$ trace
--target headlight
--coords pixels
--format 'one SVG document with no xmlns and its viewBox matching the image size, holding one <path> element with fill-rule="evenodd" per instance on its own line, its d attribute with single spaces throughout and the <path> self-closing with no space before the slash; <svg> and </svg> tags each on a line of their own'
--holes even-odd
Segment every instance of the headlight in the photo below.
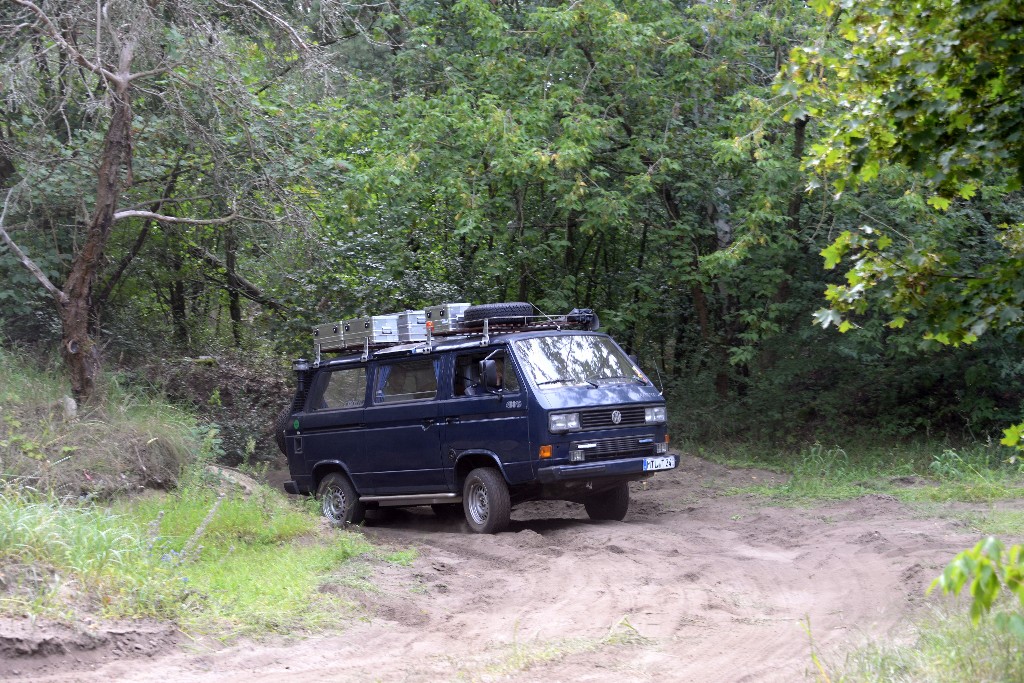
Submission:
<svg viewBox="0 0 1024 683">
<path fill-rule="evenodd" d="M 666 422 L 666 409 L 662 406 L 654 407 L 645 408 L 645 424 L 661 424 Z"/>
<path fill-rule="evenodd" d="M 559 433 L 573 431 L 578 431 L 580 427 L 579 413 L 554 413 L 549 415 L 549 431 L 553 433 Z"/>
</svg>

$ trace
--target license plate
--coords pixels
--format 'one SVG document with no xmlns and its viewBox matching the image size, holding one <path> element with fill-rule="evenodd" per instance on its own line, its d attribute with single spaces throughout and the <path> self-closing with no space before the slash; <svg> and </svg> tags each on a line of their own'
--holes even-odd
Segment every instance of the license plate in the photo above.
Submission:
<svg viewBox="0 0 1024 683">
<path fill-rule="evenodd" d="M 676 464 L 675 456 L 667 456 L 663 457 L 644 458 L 643 469 L 645 471 L 650 471 L 670 469 L 674 468 Z"/>
</svg>

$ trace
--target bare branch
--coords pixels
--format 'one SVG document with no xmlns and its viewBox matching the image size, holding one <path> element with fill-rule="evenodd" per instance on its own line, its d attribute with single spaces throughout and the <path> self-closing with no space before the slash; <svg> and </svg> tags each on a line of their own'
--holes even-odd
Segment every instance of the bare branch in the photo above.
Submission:
<svg viewBox="0 0 1024 683">
<path fill-rule="evenodd" d="M 129 75 L 127 80 L 132 81 L 157 75 L 161 75 L 170 71 L 175 65 L 168 65 L 170 66 L 138 72 Z"/>
<path fill-rule="evenodd" d="M 60 304 L 66 304 L 69 300 L 67 295 L 55 286 L 36 264 L 23 252 L 11 238 L 3 226 L 11 199 L 15 191 L 24 181 L 9 190 L 3 204 L 3 208 L 0 212 L 0 238 L 15 255 L 26 268 L 54 298 Z"/>
<path fill-rule="evenodd" d="M 234 276 L 234 283 L 228 283 L 227 288 L 237 290 L 240 294 L 253 301 L 272 309 L 281 309 L 281 304 L 268 297 L 265 293 L 252 283 L 236 272 Z M 226 266 L 224 262 L 204 248 L 190 244 L 187 248 L 188 253 L 210 266 L 219 271 L 226 271 Z"/>
<path fill-rule="evenodd" d="M 113 213 L 113 221 L 117 221 L 132 218 L 145 218 L 157 221 L 163 223 L 174 223 L 196 225 L 214 225 L 225 224 L 239 219 L 240 217 L 236 212 L 224 217 L 213 219 L 199 219 L 185 218 L 165 215 L 143 210 L 124 210 Z"/>
<path fill-rule="evenodd" d="M 117 85 L 123 85 L 121 77 L 98 64 L 94 63 L 88 59 L 74 46 L 65 39 L 46 13 L 30 0 L 13 0 L 13 2 L 29 10 L 38 16 L 40 21 L 46 29 L 45 33 L 56 42 L 78 63 L 90 71 Z"/>
<path fill-rule="evenodd" d="M 293 43 L 303 52 L 309 52 L 310 48 L 293 27 L 286 21 L 268 10 L 253 0 L 242 0 L 243 3 L 253 8 L 256 12 L 285 30 L 291 37 Z M 218 3 L 227 7 L 232 7 L 229 3 L 218 0 Z"/>
</svg>

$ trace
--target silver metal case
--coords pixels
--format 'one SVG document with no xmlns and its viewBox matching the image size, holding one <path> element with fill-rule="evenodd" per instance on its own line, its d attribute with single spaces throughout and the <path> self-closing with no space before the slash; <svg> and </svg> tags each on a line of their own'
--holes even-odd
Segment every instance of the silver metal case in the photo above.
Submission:
<svg viewBox="0 0 1024 683">
<path fill-rule="evenodd" d="M 391 314 L 356 318 L 343 321 L 344 342 L 348 347 L 361 346 L 366 339 L 372 345 L 398 342 L 398 314 Z"/>
<path fill-rule="evenodd" d="M 435 333 L 442 333 L 459 331 L 463 329 L 462 324 L 462 318 L 465 311 L 470 305 L 469 303 L 448 303 L 425 308 L 426 319 L 428 323 L 433 323 L 433 329 Z"/>
<path fill-rule="evenodd" d="M 398 315 L 398 333 L 399 341 L 403 343 L 425 341 L 427 337 L 426 332 L 426 315 L 424 310 L 406 310 Z"/>
<path fill-rule="evenodd" d="M 319 347 L 321 351 L 330 351 L 344 349 L 346 345 L 343 329 L 343 323 L 339 321 L 319 325 L 314 328 L 314 346 Z"/>
</svg>

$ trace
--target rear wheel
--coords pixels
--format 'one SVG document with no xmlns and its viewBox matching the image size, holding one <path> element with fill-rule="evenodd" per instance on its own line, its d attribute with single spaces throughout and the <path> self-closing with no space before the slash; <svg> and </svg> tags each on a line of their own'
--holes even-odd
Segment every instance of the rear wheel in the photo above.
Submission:
<svg viewBox="0 0 1024 683">
<path fill-rule="evenodd" d="M 467 522 L 472 530 L 478 533 L 497 533 L 507 528 L 510 521 L 511 504 L 507 484 L 499 471 L 493 468 L 485 467 L 472 470 L 466 478 L 463 491 L 463 505 Z"/>
<path fill-rule="evenodd" d="M 364 520 L 366 508 L 358 499 L 358 496 L 353 486 L 343 474 L 337 472 L 333 472 L 325 476 L 318 487 L 317 495 L 320 500 L 322 513 L 332 525 L 341 526 L 348 524 L 358 524 Z"/>
<path fill-rule="evenodd" d="M 607 490 L 584 499 L 584 506 L 589 517 L 593 520 L 608 520 L 621 521 L 627 513 L 630 497 L 628 483 L 623 482 Z"/>
</svg>

